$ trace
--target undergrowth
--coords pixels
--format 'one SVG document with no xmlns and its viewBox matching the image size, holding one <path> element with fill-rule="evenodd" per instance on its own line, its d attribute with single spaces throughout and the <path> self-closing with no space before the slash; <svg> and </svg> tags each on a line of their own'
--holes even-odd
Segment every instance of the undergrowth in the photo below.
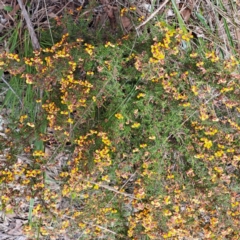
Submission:
<svg viewBox="0 0 240 240">
<path fill-rule="evenodd" d="M 84 38 L 84 36 L 71 36 L 67 33 L 52 46 L 32 52 L 32 56 L 20 56 L 14 53 L 2 53 L 0 63 L 1 71 L 10 73 L 9 83 L 12 89 L 8 90 L 4 105 L 9 111 L 7 128 L 1 138 L 2 144 L 0 174 L 1 209 L 6 215 L 27 207 L 28 221 L 23 230 L 30 239 L 57 239 L 56 232 L 74 239 L 239 239 L 239 165 L 240 155 L 239 148 L 240 114 L 238 61 L 234 55 L 225 61 L 216 55 L 214 47 L 194 48 L 192 34 L 161 21 L 150 27 L 148 32 L 137 38 L 132 35 L 126 35 L 114 40 L 101 42 Z"/>
</svg>

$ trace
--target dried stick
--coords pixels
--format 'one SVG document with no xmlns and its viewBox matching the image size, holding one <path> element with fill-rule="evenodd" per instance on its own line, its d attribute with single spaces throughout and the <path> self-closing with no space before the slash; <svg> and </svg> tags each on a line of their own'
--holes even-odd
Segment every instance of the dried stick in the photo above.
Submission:
<svg viewBox="0 0 240 240">
<path fill-rule="evenodd" d="M 86 180 L 82 179 L 82 181 L 90 183 L 96 185 L 100 187 L 116 193 L 117 194 L 118 194 L 134 199 L 139 199 L 130 194 L 116 190 L 116 189 L 107 185 L 102 184 L 88 180 Z"/>
<path fill-rule="evenodd" d="M 148 22 L 153 18 L 154 18 L 157 13 L 167 4 L 169 0 L 167 0 L 161 4 L 147 19 L 138 26 L 137 25 L 136 30 L 139 30 L 139 28 L 146 24 Z"/>
<path fill-rule="evenodd" d="M 1 78 L 2 80 L 9 88 L 17 98 L 19 101 L 22 107 L 23 107 L 23 103 L 20 98 L 15 91 L 10 85 L 4 78 L 3 75 Z"/>
<path fill-rule="evenodd" d="M 34 50 L 38 50 L 40 49 L 40 45 L 37 38 L 33 28 L 33 26 L 28 14 L 24 5 L 22 1 L 23 0 L 17 0 L 22 12 L 22 14 L 26 22 L 27 26 L 31 39 L 32 45 Z"/>
</svg>

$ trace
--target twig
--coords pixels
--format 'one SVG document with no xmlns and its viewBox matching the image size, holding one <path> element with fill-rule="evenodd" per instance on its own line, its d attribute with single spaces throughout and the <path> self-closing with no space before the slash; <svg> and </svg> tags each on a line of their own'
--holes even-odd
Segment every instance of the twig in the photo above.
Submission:
<svg viewBox="0 0 240 240">
<path fill-rule="evenodd" d="M 1 94 L 0 92 L 0 96 L 5 94 L 8 90 L 7 88 L 6 90 L 4 90 Z"/>
<path fill-rule="evenodd" d="M 193 116 L 199 111 L 197 110 L 195 110 L 185 121 L 181 124 L 179 128 L 180 128 Z M 221 93 L 217 93 L 216 95 L 211 96 L 211 98 L 210 98 L 204 102 L 204 105 L 211 101 L 213 99 L 219 96 L 220 94 Z"/>
<path fill-rule="evenodd" d="M 111 233 L 115 235 L 119 235 L 119 234 L 109 229 L 104 227 L 97 224 L 94 224 L 89 222 L 83 221 L 84 223 L 91 226 L 92 227 L 97 227 L 107 232 Z"/>
<path fill-rule="evenodd" d="M 109 185 L 99 184 L 99 183 L 88 180 L 85 180 L 83 179 L 84 182 L 90 183 L 96 185 L 100 187 L 116 193 L 117 194 L 123 195 L 130 198 L 135 199 L 139 199 L 130 194 L 123 192 L 117 190 L 112 187 L 108 186 Z"/>
<path fill-rule="evenodd" d="M 20 98 L 15 91 L 10 85 L 4 78 L 3 75 L 1 78 L 2 80 L 9 88 L 14 94 L 18 99 L 21 105 L 21 107 L 23 107 L 23 103 Z"/>
<path fill-rule="evenodd" d="M 65 6 L 62 7 L 56 14 L 57 17 L 72 1 L 70 1 L 66 3 Z"/>
<path fill-rule="evenodd" d="M 48 25 L 51 38 L 52 42 L 53 45 L 54 43 L 53 37 L 50 25 L 49 16 L 48 15 L 46 1 L 44 0 L 44 3 L 46 14 Z"/>
<path fill-rule="evenodd" d="M 27 26 L 31 39 L 32 45 L 34 50 L 36 50 L 40 49 L 40 45 L 37 38 L 33 28 L 33 26 L 28 14 L 24 5 L 23 4 L 22 0 L 18 0 L 18 3 L 21 9 L 22 13 L 23 16 L 26 22 Z"/>
<path fill-rule="evenodd" d="M 122 190 L 135 175 L 136 175 L 137 171 L 137 169 L 128 179 L 119 190 Z M 106 207 L 110 206 L 109 205 L 117 195 L 119 193 L 117 192 L 110 200 L 107 204 Z"/>
<path fill-rule="evenodd" d="M 138 26 L 137 25 L 136 30 L 139 30 L 139 28 L 146 24 L 148 22 L 153 18 L 154 18 L 157 13 L 167 4 L 169 0 L 164 0 L 166 1 L 162 3 L 149 17 L 143 22 Z"/>
</svg>

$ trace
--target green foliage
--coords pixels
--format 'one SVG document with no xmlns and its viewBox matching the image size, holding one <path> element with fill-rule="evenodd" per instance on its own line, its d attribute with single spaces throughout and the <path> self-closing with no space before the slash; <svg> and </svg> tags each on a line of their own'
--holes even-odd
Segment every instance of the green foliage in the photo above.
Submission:
<svg viewBox="0 0 240 240">
<path fill-rule="evenodd" d="M 239 202 L 237 195 L 239 180 L 239 77 L 237 73 L 238 60 L 233 57 L 227 60 L 220 60 L 213 49 L 208 50 L 207 46 L 195 50 L 191 42 L 192 36 L 182 24 L 183 30 L 170 26 L 164 22 L 159 22 L 139 38 L 132 36 L 124 36 L 113 41 L 105 41 L 103 35 L 95 37 L 88 29 L 88 21 L 75 24 L 70 20 L 60 26 L 69 30 L 70 34 L 65 34 L 52 46 L 43 36 L 45 49 L 22 58 L 15 54 L 2 54 L 0 65 L 3 71 L 7 70 L 11 73 L 10 88 L 6 96 L 4 106 L 11 109 L 12 120 L 9 122 L 6 136 L 9 141 L 6 145 L 4 155 L 6 159 L 1 165 L 0 176 L 1 207 L 7 211 L 18 205 L 17 198 L 22 203 L 31 202 L 28 217 L 29 223 L 24 230 L 30 237 L 44 239 L 57 233 L 68 234 L 71 238 L 92 239 L 100 238 L 111 239 L 160 239 L 186 237 L 219 239 L 222 235 L 235 239 L 239 234 Z M 85 36 L 79 36 L 78 31 L 79 27 Z M 25 160 L 18 159 L 24 153 Z M 14 189 L 13 185 L 19 185 L 18 190 Z M 183 44 L 192 48 L 185 48 Z"/>
</svg>

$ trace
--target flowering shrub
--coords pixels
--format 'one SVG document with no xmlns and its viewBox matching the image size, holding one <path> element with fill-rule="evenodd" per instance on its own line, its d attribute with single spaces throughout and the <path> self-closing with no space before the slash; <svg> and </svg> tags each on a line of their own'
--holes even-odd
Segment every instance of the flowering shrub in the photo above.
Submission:
<svg viewBox="0 0 240 240">
<path fill-rule="evenodd" d="M 56 232 L 69 235 L 71 239 L 81 238 L 92 239 L 99 237 L 107 239 L 118 239 L 123 238 L 138 239 L 146 237 L 153 239 L 180 239 L 192 237 L 202 239 L 225 237 L 235 239 L 239 236 L 239 162 L 240 158 L 239 145 L 239 75 L 237 71 L 238 61 L 233 56 L 228 60 L 220 60 L 214 51 L 204 52 L 191 49 L 183 49 L 182 44 L 192 40 L 192 35 L 166 25 L 160 22 L 150 29 L 153 41 L 146 36 L 139 40 L 131 52 L 132 41 L 130 36 L 125 36 L 113 43 L 109 42 L 95 46 L 79 38 L 74 42 L 68 42 L 68 34 L 65 34 L 60 42 L 39 52 L 34 52 L 32 57 L 21 59 L 18 55 L 5 53 L 1 55 L 0 67 L 3 71 L 7 70 L 32 92 L 32 99 L 36 102 L 34 110 L 22 107 L 21 114 L 6 131 L 8 142 L 3 153 L 6 159 L 0 164 L 1 198 L 1 208 L 7 213 L 15 210 L 16 206 L 26 206 L 33 198 L 34 204 L 29 222 L 23 230 L 32 238 L 56 238 Z M 51 152 L 46 151 L 47 142 L 54 148 Z M 67 156 L 64 160 L 59 159 L 61 155 Z M 25 159 L 17 156 L 24 153 Z M 13 136 L 20 136 L 24 141 Z"/>
</svg>

